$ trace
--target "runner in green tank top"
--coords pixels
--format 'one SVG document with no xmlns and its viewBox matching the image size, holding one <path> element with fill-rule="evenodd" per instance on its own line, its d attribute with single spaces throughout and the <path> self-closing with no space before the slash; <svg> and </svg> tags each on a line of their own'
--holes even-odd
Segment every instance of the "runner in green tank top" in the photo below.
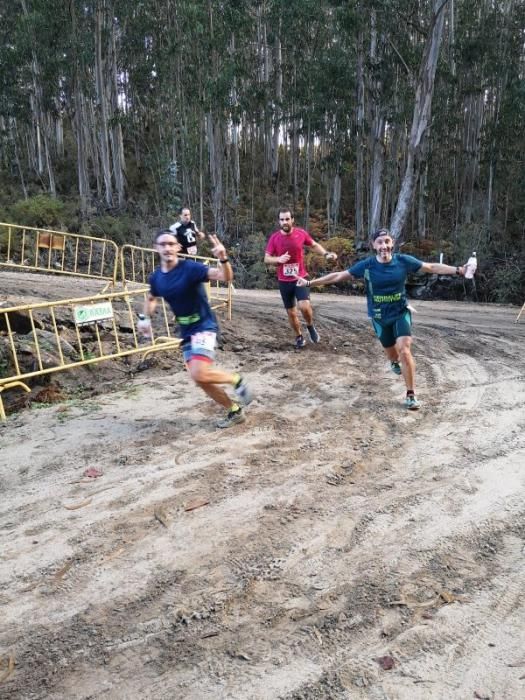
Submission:
<svg viewBox="0 0 525 700">
<path fill-rule="evenodd" d="M 355 278 L 364 278 L 367 297 L 368 313 L 377 336 L 382 345 L 395 373 L 402 374 L 406 385 L 405 406 L 412 411 L 421 408 L 415 394 L 415 363 L 411 349 L 411 313 L 408 307 L 405 285 L 408 273 L 419 271 L 432 274 L 445 275 L 464 275 L 465 271 L 464 267 L 456 267 L 438 263 L 427 263 L 409 255 L 393 254 L 394 241 L 387 229 L 383 228 L 375 232 L 371 238 L 371 246 L 376 254 L 354 264 L 347 270 L 331 273 L 311 281 L 302 278 L 297 281 L 298 286 L 312 287 L 335 284 Z"/>
</svg>

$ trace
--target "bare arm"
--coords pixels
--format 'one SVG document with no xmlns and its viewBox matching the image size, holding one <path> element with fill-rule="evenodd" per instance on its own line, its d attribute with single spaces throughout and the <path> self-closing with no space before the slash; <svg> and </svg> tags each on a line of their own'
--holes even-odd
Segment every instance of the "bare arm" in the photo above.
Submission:
<svg viewBox="0 0 525 700">
<path fill-rule="evenodd" d="M 144 303 L 143 312 L 146 317 L 151 317 L 156 309 L 157 303 L 157 298 L 155 297 L 149 292 L 146 298 Z"/>
<path fill-rule="evenodd" d="M 212 281 L 220 281 L 229 282 L 233 280 L 233 270 L 229 261 L 224 262 L 220 261 L 221 265 L 217 267 L 210 267 L 208 271 L 208 279 Z"/>
<path fill-rule="evenodd" d="M 297 283 L 298 286 L 303 286 L 316 287 L 335 284 L 352 279 L 352 275 L 346 270 L 331 273 L 310 281 L 303 278 L 298 278 Z"/>
<path fill-rule="evenodd" d="M 265 253 L 264 259 L 264 263 L 270 265 L 274 265 L 286 263 L 290 258 L 288 251 L 280 256 L 273 256 L 267 253 Z"/>
<path fill-rule="evenodd" d="M 440 263 L 430 263 L 424 262 L 421 267 L 419 271 L 431 274 L 444 275 L 456 275 L 464 276 L 465 272 L 464 266 L 460 266 L 458 267 L 447 265 Z"/>
<path fill-rule="evenodd" d="M 328 260 L 337 260 L 337 254 L 333 252 L 329 252 L 322 246 L 319 243 L 315 242 L 310 246 L 310 249 L 319 254 L 324 256 Z"/>
<path fill-rule="evenodd" d="M 224 246 L 220 241 L 216 235 L 209 234 L 209 238 L 213 246 L 212 251 L 213 255 L 219 260 L 220 266 L 208 269 L 208 279 L 214 281 L 220 281 L 229 282 L 233 280 L 233 270 Z"/>
<path fill-rule="evenodd" d="M 157 298 L 149 292 L 145 298 L 143 309 L 143 315 L 139 315 L 139 318 L 136 324 L 136 328 L 140 336 L 151 339 L 152 337 L 152 332 L 151 317 L 155 310 L 157 303 Z"/>
</svg>

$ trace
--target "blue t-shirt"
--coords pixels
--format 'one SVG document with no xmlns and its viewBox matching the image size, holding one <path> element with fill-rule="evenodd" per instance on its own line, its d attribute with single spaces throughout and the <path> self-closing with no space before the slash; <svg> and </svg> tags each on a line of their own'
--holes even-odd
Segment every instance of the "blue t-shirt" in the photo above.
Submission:
<svg viewBox="0 0 525 700">
<path fill-rule="evenodd" d="M 208 279 L 208 267 L 198 262 L 179 258 L 176 266 L 168 272 L 162 272 L 159 267 L 148 277 L 152 296 L 161 297 L 167 301 L 174 314 L 181 329 L 183 340 L 189 340 L 192 334 L 201 331 L 210 331 L 217 332 L 218 328 L 216 317 L 210 307 L 204 284 Z"/>
<path fill-rule="evenodd" d="M 374 255 L 356 263 L 347 270 L 352 276 L 365 279 L 368 307 L 368 314 L 371 319 L 389 323 L 397 320 L 405 311 L 407 304 L 405 284 L 408 273 L 418 271 L 421 267 L 423 262 L 412 256 L 404 254 L 394 254 L 391 261 L 387 263 L 380 263 Z"/>
</svg>

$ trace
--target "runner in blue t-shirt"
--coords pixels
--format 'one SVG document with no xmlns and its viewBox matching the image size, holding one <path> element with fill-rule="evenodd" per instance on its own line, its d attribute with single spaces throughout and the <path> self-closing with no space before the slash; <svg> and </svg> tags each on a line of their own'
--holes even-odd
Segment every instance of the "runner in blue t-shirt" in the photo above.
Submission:
<svg viewBox="0 0 525 700">
<path fill-rule="evenodd" d="M 227 417 L 216 424 L 222 429 L 245 421 L 241 405 L 251 402 L 251 393 L 242 377 L 237 373 L 230 374 L 213 366 L 218 325 L 209 303 L 204 285 L 209 279 L 230 282 L 233 278 L 233 272 L 224 247 L 216 236 L 209 235 L 213 248 L 212 252 L 222 265 L 214 268 L 191 260 L 179 258 L 177 254 L 182 248 L 174 233 L 169 230 L 161 230 L 156 236 L 155 247 L 160 257 L 160 266 L 149 276 L 150 290 L 144 305 L 144 317 L 137 325 L 139 331 L 145 335 L 151 336 L 151 318 L 157 303 L 157 298 L 165 298 L 172 310 L 180 327 L 183 356 L 191 376 L 197 385 L 216 402 L 228 409 Z M 237 401 L 232 401 L 224 390 L 222 384 L 232 384 Z"/>
<path fill-rule="evenodd" d="M 408 307 L 405 285 L 408 273 L 421 271 L 426 273 L 444 275 L 464 275 L 464 268 L 435 263 L 426 263 L 410 255 L 392 254 L 394 242 L 388 230 L 383 228 L 375 232 L 370 242 L 376 254 L 358 262 L 345 271 L 331 273 L 310 281 L 303 278 L 297 282 L 298 286 L 320 286 L 334 284 L 356 278 L 364 278 L 367 297 L 368 313 L 377 336 L 382 345 L 395 373 L 403 375 L 407 389 L 405 403 L 408 409 L 415 410 L 419 408 L 420 404 L 415 395 L 415 363 L 411 350 L 411 313 Z"/>
</svg>

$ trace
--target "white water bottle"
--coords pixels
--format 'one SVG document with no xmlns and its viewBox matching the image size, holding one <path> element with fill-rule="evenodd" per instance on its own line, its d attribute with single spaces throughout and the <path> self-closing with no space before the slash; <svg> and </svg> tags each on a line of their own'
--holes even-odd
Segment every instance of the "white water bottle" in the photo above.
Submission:
<svg viewBox="0 0 525 700">
<path fill-rule="evenodd" d="M 471 256 L 468 260 L 465 266 L 465 272 L 464 277 L 467 279 L 471 279 L 473 278 L 477 268 L 477 256 L 476 251 L 473 251 Z"/>
<path fill-rule="evenodd" d="M 141 336 L 145 339 L 152 339 L 152 332 L 151 321 L 149 317 L 143 314 L 137 314 L 138 320 L 136 326 L 137 330 Z"/>
</svg>

